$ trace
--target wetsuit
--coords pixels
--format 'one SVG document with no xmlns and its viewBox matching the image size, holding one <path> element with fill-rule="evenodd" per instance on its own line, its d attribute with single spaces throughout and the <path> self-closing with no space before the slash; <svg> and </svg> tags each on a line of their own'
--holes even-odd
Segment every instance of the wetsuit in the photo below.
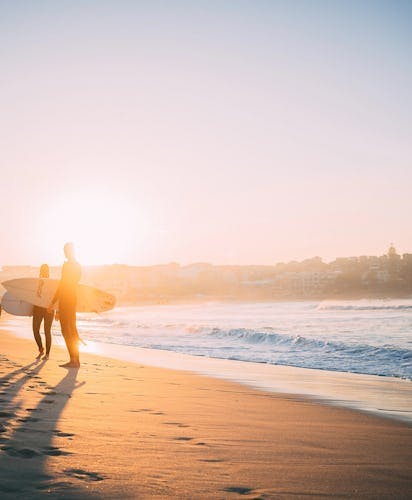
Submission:
<svg viewBox="0 0 412 500">
<path fill-rule="evenodd" d="M 33 331 L 34 337 L 39 349 L 40 354 L 43 350 L 42 342 L 40 334 L 40 327 L 43 320 L 44 320 L 44 331 L 46 343 L 46 356 L 48 356 L 50 352 L 51 344 L 51 328 L 54 317 L 54 312 L 48 312 L 46 308 L 44 308 L 37 306 L 33 306 Z"/>
<path fill-rule="evenodd" d="M 74 361 L 79 361 L 79 352 L 78 343 L 79 339 L 76 324 L 77 286 L 81 276 L 81 266 L 76 260 L 68 260 L 63 265 L 61 278 L 59 286 L 53 301 L 59 300 L 59 316 L 62 332 L 71 360 Z"/>
</svg>

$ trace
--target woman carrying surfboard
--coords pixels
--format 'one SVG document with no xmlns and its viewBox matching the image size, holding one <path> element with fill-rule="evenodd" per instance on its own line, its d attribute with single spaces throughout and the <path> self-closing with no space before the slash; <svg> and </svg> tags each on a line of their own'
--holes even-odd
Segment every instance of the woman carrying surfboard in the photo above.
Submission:
<svg viewBox="0 0 412 500">
<path fill-rule="evenodd" d="M 33 306 L 33 315 L 32 324 L 33 334 L 39 350 L 38 359 L 42 357 L 44 353 L 44 349 L 42 344 L 42 340 L 40 334 L 40 329 L 42 321 L 44 321 L 44 328 L 46 351 L 44 359 L 48 359 L 50 351 L 52 338 L 51 335 L 51 328 L 54 317 L 54 310 L 50 311 L 43 307 L 37 306 Z M 49 278 L 49 268 L 47 264 L 43 264 L 40 268 L 39 277 L 42 278 Z M 37 291 L 37 293 L 40 297 L 42 287 L 44 282 L 40 279 Z"/>
<path fill-rule="evenodd" d="M 68 368 L 77 368 L 80 366 L 79 355 L 79 337 L 76 324 L 77 287 L 81 276 L 81 267 L 75 258 L 74 247 L 73 243 L 66 243 L 64 247 L 64 253 L 67 260 L 63 264 L 60 283 L 56 292 L 47 310 L 52 311 L 55 302 L 59 301 L 59 316 L 62 334 L 64 338 L 70 357 L 70 361 L 60 366 Z"/>
</svg>

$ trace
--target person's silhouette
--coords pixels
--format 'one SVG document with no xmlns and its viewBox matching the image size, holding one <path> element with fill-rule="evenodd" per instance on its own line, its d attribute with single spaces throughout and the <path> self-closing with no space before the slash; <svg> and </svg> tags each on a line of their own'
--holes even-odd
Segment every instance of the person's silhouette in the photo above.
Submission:
<svg viewBox="0 0 412 500">
<path fill-rule="evenodd" d="M 44 350 L 40 333 L 41 322 L 44 321 L 44 329 L 46 348 L 46 353 L 44 359 L 48 359 L 50 351 L 52 338 L 51 335 L 51 328 L 54 317 L 54 312 L 50 311 L 43 307 L 33 306 L 33 318 L 32 325 L 34 337 L 38 347 L 39 351 L 37 358 L 39 360 L 44 353 Z M 49 278 L 49 267 L 47 264 L 43 264 L 40 268 L 39 276 L 40 280 L 39 279 L 38 294 L 40 295 L 44 283 L 41 278 Z"/>
<path fill-rule="evenodd" d="M 80 280 L 81 274 L 81 265 L 76 261 L 73 243 L 66 243 L 64 247 L 64 252 L 67 259 L 63 265 L 60 283 L 52 301 L 49 306 L 49 310 L 53 309 L 54 304 L 58 301 L 59 305 L 59 316 L 62 334 L 64 338 L 70 357 L 70 361 L 60 366 L 68 368 L 76 368 L 80 366 L 79 355 L 79 337 L 76 325 L 77 286 Z"/>
</svg>

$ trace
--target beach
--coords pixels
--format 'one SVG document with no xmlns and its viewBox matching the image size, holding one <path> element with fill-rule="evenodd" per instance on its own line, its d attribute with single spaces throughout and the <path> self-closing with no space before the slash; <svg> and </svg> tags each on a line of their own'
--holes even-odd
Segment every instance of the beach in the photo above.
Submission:
<svg viewBox="0 0 412 500">
<path fill-rule="evenodd" d="M 59 368 L 58 363 L 66 361 L 66 352 L 56 345 L 48 362 L 36 361 L 33 341 L 19 338 L 2 329 L 0 366 L 1 394 L 1 421 L 0 490 L 2 498 L 43 498 L 46 493 L 53 498 L 274 498 L 338 496 L 373 498 L 407 498 L 412 494 L 412 434 L 410 424 L 317 402 L 306 397 L 255 390 L 239 384 L 183 371 L 166 369 L 89 354 L 82 354 L 82 365 L 79 371 Z"/>
<path fill-rule="evenodd" d="M 411 225 L 412 1 L 122 1 L 30 1 L 0 1 L 1 83 L 1 170 L 3 212 L 0 251 L 0 500 L 176 499 L 185 500 L 347 498 L 379 500 L 412 499 L 412 236 Z"/>
</svg>

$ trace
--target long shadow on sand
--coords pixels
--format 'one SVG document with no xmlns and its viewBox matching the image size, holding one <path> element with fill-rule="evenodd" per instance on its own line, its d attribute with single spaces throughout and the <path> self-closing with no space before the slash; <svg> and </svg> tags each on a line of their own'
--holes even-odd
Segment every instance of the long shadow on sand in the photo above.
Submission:
<svg viewBox="0 0 412 500">
<path fill-rule="evenodd" d="M 0 378 L 0 443 L 9 440 L 4 435 L 7 431 L 9 425 L 12 425 L 18 411 L 21 410 L 22 400 L 18 398 L 20 392 L 26 384 L 30 382 L 35 383 L 36 379 L 39 378 L 38 374 L 45 363 L 44 361 L 40 362 L 34 361 L 15 370 Z M 29 385 L 25 390 L 30 390 L 34 385 Z"/>
<path fill-rule="evenodd" d="M 38 375 L 44 363 L 44 362 L 24 366 L 0 379 L 0 383 L 5 381 L 0 394 L 0 467 L 0 498 L 43 498 L 46 493 L 49 497 L 68 498 L 98 498 L 77 481 L 96 481 L 104 479 L 97 474 L 64 467 L 64 456 L 71 454 L 58 446 L 53 446 L 53 440 L 59 437 L 59 443 L 64 439 L 73 439 L 73 435 L 62 431 L 57 428 L 62 413 L 74 390 L 81 385 L 76 381 L 78 370 L 69 369 L 55 387 L 48 386 Z M 23 390 L 31 390 L 42 396 L 34 408 L 23 408 Z"/>
</svg>

